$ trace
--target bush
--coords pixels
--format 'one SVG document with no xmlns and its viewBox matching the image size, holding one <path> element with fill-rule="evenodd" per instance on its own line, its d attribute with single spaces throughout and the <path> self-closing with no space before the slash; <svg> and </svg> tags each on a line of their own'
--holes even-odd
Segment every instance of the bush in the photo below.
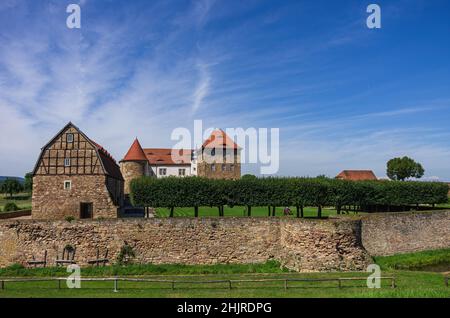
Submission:
<svg viewBox="0 0 450 318">
<path fill-rule="evenodd" d="M 301 208 L 305 206 L 316 206 L 320 215 L 322 206 L 335 206 L 338 212 L 345 206 L 369 207 L 369 211 L 376 207 L 407 206 L 422 204 L 432 204 L 447 203 L 448 185 L 444 183 L 432 182 L 373 181 L 351 181 L 323 178 L 244 178 L 237 180 L 215 180 L 197 177 L 189 177 L 181 178 L 171 177 L 160 179 L 149 177 L 142 177 L 131 182 L 131 196 L 133 204 L 140 206 L 164 207 L 168 208 L 183 207 L 215 206 L 222 207 L 226 205 L 232 206 L 247 206 L 248 215 L 251 215 L 251 206 L 296 206 Z"/>
<path fill-rule="evenodd" d="M 72 216 L 67 216 L 66 215 L 65 220 L 70 223 L 71 222 L 75 220 L 76 219 Z"/>
<path fill-rule="evenodd" d="M 5 204 L 4 208 L 4 212 L 8 212 L 17 211 L 21 209 L 16 205 L 17 204 L 13 202 L 9 202 Z"/>
<path fill-rule="evenodd" d="M 135 257 L 135 253 L 133 247 L 132 247 L 125 242 L 125 243 L 121 248 L 120 252 L 117 258 L 117 263 L 120 265 L 125 265 L 130 264 L 132 263 L 132 259 Z"/>
</svg>

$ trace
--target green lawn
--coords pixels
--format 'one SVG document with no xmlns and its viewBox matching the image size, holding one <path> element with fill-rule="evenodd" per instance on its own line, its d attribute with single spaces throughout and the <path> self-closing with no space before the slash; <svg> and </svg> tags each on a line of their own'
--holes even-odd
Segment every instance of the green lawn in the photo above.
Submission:
<svg viewBox="0 0 450 318">
<path fill-rule="evenodd" d="M 59 290 L 57 281 L 45 282 L 9 282 L 5 284 L 5 289 L 0 291 L 0 297 L 138 297 L 218 297 L 223 298 L 246 297 L 365 297 L 450 297 L 450 289 L 444 285 L 443 275 L 437 273 L 396 271 L 383 272 L 383 275 L 396 277 L 397 288 L 391 288 L 389 280 L 382 281 L 382 289 L 368 289 L 365 281 L 344 281 L 340 289 L 336 281 L 318 282 L 289 282 L 289 288 L 285 290 L 283 281 L 261 282 L 247 282 L 233 283 L 231 291 L 227 283 L 222 282 L 212 283 L 189 283 L 193 281 L 229 280 L 262 279 L 325 278 L 348 277 L 367 277 L 367 273 L 310 273 L 300 274 L 296 273 L 274 274 L 229 274 L 225 275 L 217 274 L 178 276 L 169 275 L 159 276 L 145 276 L 148 278 L 178 281 L 173 290 L 171 283 L 129 282 L 119 282 L 119 292 L 113 292 L 113 282 L 81 282 L 81 289 L 68 289 L 63 282 Z"/>
<path fill-rule="evenodd" d="M 437 270 L 450 272 L 450 249 L 441 249 L 439 250 L 425 251 L 421 252 L 401 254 L 391 256 L 375 257 L 376 263 L 380 265 L 384 270 L 431 270 L 435 271 Z"/>
<path fill-rule="evenodd" d="M 450 297 L 450 289 L 444 285 L 444 275 L 436 272 L 395 270 L 393 264 L 401 264 L 405 268 L 417 264 L 417 260 L 423 259 L 422 264 L 439 264 L 448 261 L 450 249 L 376 258 L 376 262 L 382 267 L 382 277 L 395 276 L 397 288 L 391 288 L 391 280 L 382 280 L 382 289 L 368 289 L 365 280 L 355 281 L 344 281 L 340 289 L 336 281 L 312 282 L 288 282 L 288 290 L 284 289 L 284 279 L 316 279 L 346 277 L 357 277 L 366 278 L 369 273 L 361 272 L 295 273 L 282 268 L 274 261 L 263 264 L 253 264 L 189 265 L 137 265 L 82 268 L 82 277 L 138 277 L 151 279 L 176 281 L 174 288 L 170 282 L 119 282 L 119 292 L 113 292 L 113 281 L 99 282 L 81 282 L 81 289 L 68 289 L 63 281 L 59 290 L 57 281 L 31 282 L 6 282 L 4 290 L 0 290 L 0 297 L 195 297 L 217 297 L 224 298 L 247 297 L 374 297 Z M 29 269 L 18 266 L 0 270 L 0 279 L 8 277 L 68 277 L 64 268 L 45 268 Z M 261 280 L 264 279 L 276 279 L 280 281 L 262 282 L 233 282 L 231 291 L 227 282 L 208 283 L 207 281 L 234 280 Z"/>
<path fill-rule="evenodd" d="M 238 217 L 247 216 L 246 208 L 242 206 L 236 206 L 232 208 L 224 205 L 224 217 Z M 199 207 L 199 217 L 219 216 L 219 213 L 217 207 Z M 194 208 L 174 208 L 174 216 L 185 217 L 194 217 Z M 268 217 L 268 207 L 252 207 L 251 216 L 256 217 Z M 313 207 L 306 207 L 304 210 L 304 217 L 317 217 L 317 208 Z M 166 208 L 156 208 L 156 217 L 169 217 L 170 210 Z M 336 215 L 336 210 L 332 208 L 324 208 L 322 211 L 322 216 L 325 217 L 329 216 Z M 284 216 L 283 211 L 285 207 L 276 207 L 276 216 Z M 295 218 L 296 212 L 295 207 L 290 207 L 291 211 Z"/>
<path fill-rule="evenodd" d="M 12 202 L 16 203 L 17 206 L 22 209 L 31 209 L 31 198 L 30 194 L 26 193 L 23 193 L 19 194 L 15 194 L 11 199 L 9 195 L 1 194 L 0 195 L 0 210 L 3 211 L 4 209 L 5 204 L 9 203 L 7 202 Z"/>
<path fill-rule="evenodd" d="M 449 202 L 445 204 L 441 204 L 437 205 L 437 207 L 442 208 L 449 208 L 450 210 L 450 200 L 449 198 Z"/>
</svg>

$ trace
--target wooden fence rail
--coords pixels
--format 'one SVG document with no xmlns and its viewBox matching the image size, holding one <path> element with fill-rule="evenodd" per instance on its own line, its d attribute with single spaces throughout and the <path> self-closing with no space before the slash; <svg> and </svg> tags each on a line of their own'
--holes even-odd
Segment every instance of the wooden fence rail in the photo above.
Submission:
<svg viewBox="0 0 450 318">
<path fill-rule="evenodd" d="M 230 280 L 209 280 L 201 281 L 179 280 L 156 279 L 146 278 L 111 277 L 99 278 L 89 277 L 91 278 L 82 278 L 74 279 L 83 282 L 104 282 L 108 281 L 113 282 L 113 289 L 116 293 L 118 290 L 118 281 L 127 282 L 165 283 L 170 284 L 171 288 L 175 290 L 176 284 L 226 284 L 229 289 L 233 289 L 233 284 L 244 283 L 280 282 L 284 282 L 284 288 L 286 291 L 289 287 L 289 282 L 337 282 L 337 288 L 343 288 L 342 283 L 345 281 L 364 281 L 368 279 L 366 277 L 324 278 L 291 278 L 269 279 L 252 279 Z M 0 290 L 6 290 L 6 282 L 45 282 L 56 281 L 58 284 L 58 289 L 61 289 L 61 282 L 67 281 L 68 277 L 56 277 L 54 278 L 0 278 Z M 395 277 L 380 277 L 381 280 L 391 280 L 391 288 L 396 288 L 396 284 Z M 447 276 L 446 281 L 448 287 L 448 278 Z"/>
</svg>

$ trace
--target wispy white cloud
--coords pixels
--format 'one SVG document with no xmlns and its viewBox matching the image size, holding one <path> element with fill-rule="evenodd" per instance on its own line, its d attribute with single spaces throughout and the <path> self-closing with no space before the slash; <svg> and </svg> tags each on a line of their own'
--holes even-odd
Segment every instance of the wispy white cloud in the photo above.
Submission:
<svg viewBox="0 0 450 318">
<path fill-rule="evenodd" d="M 197 65 L 199 73 L 199 80 L 196 88 L 193 95 L 194 103 L 193 101 L 192 109 L 194 113 L 199 109 L 202 104 L 203 101 L 208 94 L 210 87 L 210 83 L 211 79 L 207 64 L 201 63 L 197 64 Z"/>
<path fill-rule="evenodd" d="M 171 146 L 170 133 L 176 127 L 192 128 L 193 119 L 203 119 L 206 127 L 279 127 L 281 135 L 281 175 L 303 175 L 334 174 L 345 168 L 370 168 L 383 175 L 385 161 L 393 156 L 408 154 L 422 161 L 429 174 L 435 176 L 450 176 L 447 166 L 450 148 L 439 140 L 448 140 L 448 130 L 426 125 L 415 127 L 389 127 L 389 123 L 448 109 L 448 100 L 425 100 L 418 104 L 392 102 L 378 107 L 339 111 L 341 105 L 355 105 L 373 94 L 372 87 L 346 95 L 315 100 L 309 96 L 331 96 L 337 88 L 352 85 L 355 80 L 341 77 L 332 59 L 314 64 L 315 56 L 337 46 L 345 46 L 364 35 L 348 33 L 341 27 L 336 41 L 330 33 L 317 35 L 313 40 L 293 46 L 280 44 L 276 48 L 256 47 L 246 41 L 260 42 L 264 35 L 258 28 L 269 23 L 276 29 L 289 7 L 260 19 L 250 17 L 242 23 L 230 24 L 225 32 L 216 33 L 207 27 L 217 18 L 224 20 L 235 13 L 223 2 L 195 1 L 175 12 L 165 1 L 140 6 L 129 5 L 122 10 L 93 13 L 95 1 L 82 3 L 90 11 L 82 10 L 82 30 L 70 30 L 65 27 L 65 9 L 63 4 L 51 1 L 37 7 L 38 14 L 29 16 L 35 2 L 9 1 L 0 3 L 0 9 L 27 22 L 27 27 L 13 28 L 0 24 L 0 150 L 0 175 L 22 175 L 33 167 L 40 148 L 68 121 L 72 121 L 120 160 L 136 135 L 145 147 Z M 251 10 L 251 2 L 234 4 L 246 10 Z M 397 91 L 397 87 L 380 86 L 376 87 L 383 91 Z"/>
</svg>

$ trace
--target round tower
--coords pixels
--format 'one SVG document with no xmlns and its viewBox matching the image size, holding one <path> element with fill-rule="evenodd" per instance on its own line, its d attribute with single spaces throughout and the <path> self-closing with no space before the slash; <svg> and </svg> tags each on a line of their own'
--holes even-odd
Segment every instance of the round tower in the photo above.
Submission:
<svg viewBox="0 0 450 318">
<path fill-rule="evenodd" d="M 137 138 L 135 140 L 124 157 L 120 162 L 120 168 L 122 175 L 124 179 L 124 194 L 129 196 L 130 190 L 130 183 L 133 179 L 145 176 L 148 168 L 148 160 Z"/>
</svg>

